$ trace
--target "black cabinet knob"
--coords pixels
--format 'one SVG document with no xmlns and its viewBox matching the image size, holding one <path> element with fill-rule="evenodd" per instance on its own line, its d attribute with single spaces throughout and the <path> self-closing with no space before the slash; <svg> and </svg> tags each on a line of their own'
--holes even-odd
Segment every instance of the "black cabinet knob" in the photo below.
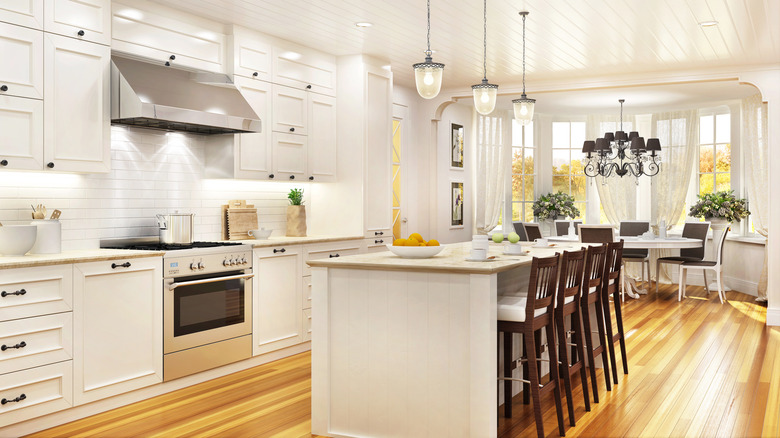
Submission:
<svg viewBox="0 0 780 438">
<path fill-rule="evenodd" d="M 383 232 L 381 231 L 377 231 L 379 232 L 375 232 L 375 236 L 382 236 L 383 234 Z"/>
<path fill-rule="evenodd" d="M 296 130 L 294 129 L 296 128 L 293 127 L 289 128 L 290 133 L 291 132 L 293 132 Z"/>
<path fill-rule="evenodd" d="M 51 169 L 55 167 L 55 164 L 53 162 L 49 162 L 47 165 L 47 167 Z"/>
<path fill-rule="evenodd" d="M 170 55 L 169 58 L 171 61 L 176 59 L 175 55 Z"/>
<path fill-rule="evenodd" d="M 260 74 L 258 72 L 254 72 L 252 75 L 255 77 L 256 77 Z"/>
<path fill-rule="evenodd" d="M 329 258 L 335 258 L 340 257 L 340 254 L 336 253 L 337 254 L 331 254 L 330 253 Z"/>
<path fill-rule="evenodd" d="M 276 176 L 274 174 L 270 174 L 269 177 L 271 179 L 272 179 Z"/>
<path fill-rule="evenodd" d="M 314 176 L 310 176 L 308 179 L 312 181 L 314 180 Z"/>
<path fill-rule="evenodd" d="M 312 84 L 311 86 L 310 84 L 306 86 L 306 89 L 311 89 L 312 88 Z"/>
<path fill-rule="evenodd" d="M 3 91 L 4 92 L 8 90 L 8 86 L 7 85 L 4 85 L 0 86 L 0 91 Z"/>
<path fill-rule="evenodd" d="M 295 175 L 290 175 L 289 179 L 290 178 L 291 179 L 295 179 Z"/>
<path fill-rule="evenodd" d="M 112 269 L 115 269 L 119 267 L 127 268 L 131 267 L 131 263 L 130 262 L 126 262 L 121 264 L 112 263 L 111 266 Z"/>
<path fill-rule="evenodd" d="M 79 30 L 77 33 L 78 36 L 82 36 L 82 38 L 85 34 L 84 30 Z"/>
<path fill-rule="evenodd" d="M 6 166 L 8 165 L 8 161 L 4 159 L 1 161 L 0 162 L 0 166 Z"/>
<path fill-rule="evenodd" d="M 375 240 L 375 244 L 380 244 L 384 242 L 382 239 L 377 239 L 379 240 Z"/>
<path fill-rule="evenodd" d="M 279 252 L 277 253 L 285 253 L 286 251 L 285 247 L 280 249 L 274 249 L 273 252 L 275 253 Z"/>
<path fill-rule="evenodd" d="M 164 65 L 167 67 L 169 67 L 171 65 L 170 62 L 166 61 Z"/>
</svg>

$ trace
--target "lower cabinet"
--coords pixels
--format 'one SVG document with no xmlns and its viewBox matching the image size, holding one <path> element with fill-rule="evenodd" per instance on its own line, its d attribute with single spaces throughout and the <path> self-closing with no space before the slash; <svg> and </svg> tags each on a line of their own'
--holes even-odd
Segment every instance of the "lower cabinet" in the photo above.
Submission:
<svg viewBox="0 0 780 438">
<path fill-rule="evenodd" d="M 70 360 L 0 375 L 0 398 L 3 402 L 0 406 L 0 427 L 37 417 L 72 407 L 74 405 L 72 396 L 73 382 L 73 362 Z"/>
<path fill-rule="evenodd" d="M 78 405 L 162 382 L 162 268 L 161 257 L 74 264 L 74 309 L 73 313 L 74 331 L 74 401 Z"/>
<path fill-rule="evenodd" d="M 253 269 L 255 276 L 253 291 L 253 325 L 253 354 L 257 355 L 302 343 L 301 309 L 302 291 L 301 277 L 302 249 L 301 245 L 289 245 L 279 247 L 259 248 L 254 250 L 254 262 Z"/>
<path fill-rule="evenodd" d="M 386 244 L 392 244 L 393 242 L 392 236 L 390 237 L 376 236 L 378 237 L 374 237 L 365 239 L 366 245 L 366 252 L 369 253 L 384 251 L 388 251 L 387 250 Z"/>
</svg>

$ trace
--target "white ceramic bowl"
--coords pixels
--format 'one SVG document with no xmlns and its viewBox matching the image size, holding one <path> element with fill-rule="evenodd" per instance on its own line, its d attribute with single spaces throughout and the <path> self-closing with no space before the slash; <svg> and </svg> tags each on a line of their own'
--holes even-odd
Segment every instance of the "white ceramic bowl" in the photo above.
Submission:
<svg viewBox="0 0 780 438">
<path fill-rule="evenodd" d="M 263 240 L 268 239 L 268 238 L 272 232 L 272 229 L 268 229 L 263 228 L 255 230 L 250 230 L 249 233 L 250 233 L 250 237 L 254 238 L 256 240 Z"/>
<path fill-rule="evenodd" d="M 34 246 L 37 235 L 37 227 L 34 225 L 6 225 L 0 227 L 0 253 L 4 256 L 24 256 Z"/>
<path fill-rule="evenodd" d="M 443 250 L 445 246 L 430 246 L 420 247 L 394 246 L 388 243 L 387 248 L 393 253 L 402 258 L 416 259 L 429 258 L 434 256 Z"/>
</svg>

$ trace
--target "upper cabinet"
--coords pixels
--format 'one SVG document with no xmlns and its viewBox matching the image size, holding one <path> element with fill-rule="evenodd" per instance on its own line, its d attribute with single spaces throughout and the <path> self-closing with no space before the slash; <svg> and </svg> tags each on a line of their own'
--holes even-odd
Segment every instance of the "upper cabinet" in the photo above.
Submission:
<svg viewBox="0 0 780 438">
<path fill-rule="evenodd" d="M 308 133 L 308 98 L 309 93 L 305 90 L 277 85 L 273 86 L 273 123 L 272 130 L 278 132 L 288 132 L 303 135 Z"/>
<path fill-rule="evenodd" d="M 193 69 L 221 73 L 225 73 L 225 36 L 215 23 L 179 11 L 175 11 L 146 1 L 136 0 L 130 6 L 122 3 L 114 2 L 112 24 L 112 50 L 134 57 L 164 65 L 187 69 Z"/>
<path fill-rule="evenodd" d="M 336 96 L 337 81 L 335 57 L 312 49 L 287 42 L 278 42 L 273 49 L 273 82 L 302 90 L 306 90 L 331 96 Z"/>
<path fill-rule="evenodd" d="M 261 34 L 234 25 L 232 35 L 228 36 L 227 44 L 228 58 L 228 65 L 233 69 L 228 72 L 236 75 L 263 81 L 272 81 L 273 77 L 272 71 L 273 63 L 273 46 L 270 38 Z"/>
<path fill-rule="evenodd" d="M 14 60 L 10 62 L 0 62 L 0 96 L 13 96 L 37 99 L 43 99 L 43 32 L 23 27 L 0 23 L 0 53 L 5 60 Z"/>
<path fill-rule="evenodd" d="M 111 40 L 111 0 L 44 0 L 44 31 L 105 45 L 109 45 Z"/>
<path fill-rule="evenodd" d="M 308 106 L 309 125 L 308 130 L 308 143 L 307 148 L 308 164 L 307 168 L 309 180 L 323 182 L 336 181 L 337 159 L 337 125 L 336 98 L 311 93 L 309 97 Z"/>
<path fill-rule="evenodd" d="M 35 29 L 42 30 L 44 17 L 42 0 L 0 0 L 0 22 L 4 22 Z"/>
</svg>

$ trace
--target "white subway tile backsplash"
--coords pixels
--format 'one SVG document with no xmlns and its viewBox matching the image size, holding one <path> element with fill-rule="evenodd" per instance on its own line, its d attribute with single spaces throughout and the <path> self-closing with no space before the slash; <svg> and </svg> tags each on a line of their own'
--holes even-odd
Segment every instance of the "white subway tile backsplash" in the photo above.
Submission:
<svg viewBox="0 0 780 438">
<path fill-rule="evenodd" d="M 273 235 L 284 235 L 286 224 L 287 192 L 294 187 L 305 187 L 305 201 L 309 200 L 308 184 L 237 180 L 204 180 L 203 173 L 205 162 L 205 146 L 200 136 L 123 127 L 112 127 L 112 171 L 106 174 L 61 174 L 45 172 L 0 172 L 0 223 L 21 224 L 29 222 L 32 210 L 30 204 L 45 204 L 49 212 L 58 209 L 62 210 L 63 249 L 97 248 L 101 238 L 153 236 L 157 234 L 155 214 L 178 211 L 195 213 L 195 239 L 200 240 L 221 240 L 221 206 L 231 199 L 245 199 L 258 208 L 259 225 L 274 230 Z"/>
</svg>

